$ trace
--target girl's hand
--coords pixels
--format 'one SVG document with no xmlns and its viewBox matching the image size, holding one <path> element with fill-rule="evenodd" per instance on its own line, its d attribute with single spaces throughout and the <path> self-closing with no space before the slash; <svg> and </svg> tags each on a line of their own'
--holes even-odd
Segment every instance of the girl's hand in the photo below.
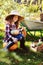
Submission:
<svg viewBox="0 0 43 65">
<path fill-rule="evenodd" d="M 7 46 L 8 43 L 6 42 L 3 43 L 3 48 Z"/>
<path fill-rule="evenodd" d="M 12 37 L 13 41 L 16 42 L 17 42 L 17 38 Z"/>
<path fill-rule="evenodd" d="M 22 33 L 25 38 L 27 34 L 26 31 L 25 27 L 22 27 Z"/>
<path fill-rule="evenodd" d="M 21 31 L 26 30 L 24 26 L 23 28 L 22 26 Z"/>
</svg>

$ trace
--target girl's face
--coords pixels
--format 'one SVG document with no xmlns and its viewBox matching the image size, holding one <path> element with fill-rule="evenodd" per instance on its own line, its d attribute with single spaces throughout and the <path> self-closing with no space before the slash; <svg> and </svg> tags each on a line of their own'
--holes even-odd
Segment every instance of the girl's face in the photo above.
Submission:
<svg viewBox="0 0 43 65">
<path fill-rule="evenodd" d="M 18 16 L 16 14 L 13 18 L 13 20 L 15 23 L 18 19 Z"/>
</svg>

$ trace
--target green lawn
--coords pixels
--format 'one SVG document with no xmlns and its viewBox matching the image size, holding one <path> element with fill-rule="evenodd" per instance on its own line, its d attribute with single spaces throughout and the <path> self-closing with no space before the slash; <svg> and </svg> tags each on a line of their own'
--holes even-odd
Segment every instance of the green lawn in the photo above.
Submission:
<svg viewBox="0 0 43 65">
<path fill-rule="evenodd" d="M 3 32 L 0 32 L 0 65 L 43 65 L 43 53 L 35 53 L 29 50 L 27 51 L 29 52 L 24 52 L 24 51 L 19 49 L 19 50 L 13 52 L 9 52 L 2 50 L 2 43 L 4 42 L 2 42 L 4 34 Z M 29 49 L 29 45 L 32 41 L 31 39 L 31 42 L 28 38 L 28 34 L 27 37 L 25 44 L 28 46 Z M 38 37 L 34 38 L 36 37 L 33 38 L 36 39 Z M 31 38 L 32 38 L 32 37 L 31 36 Z"/>
</svg>

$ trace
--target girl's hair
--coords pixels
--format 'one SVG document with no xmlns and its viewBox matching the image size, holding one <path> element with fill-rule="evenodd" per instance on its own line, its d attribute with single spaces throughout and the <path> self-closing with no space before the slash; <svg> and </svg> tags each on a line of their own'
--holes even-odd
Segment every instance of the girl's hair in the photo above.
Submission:
<svg viewBox="0 0 43 65">
<path fill-rule="evenodd" d="M 13 22 L 13 17 L 16 15 L 12 15 L 6 18 L 6 19 L 11 25 L 12 20 Z M 18 20 L 14 23 L 16 26 L 17 28 L 19 24 L 19 19 L 20 17 L 18 15 Z"/>
<path fill-rule="evenodd" d="M 9 16 L 5 19 L 10 22 L 13 20 L 14 15 L 10 15 L 12 16 Z"/>
</svg>

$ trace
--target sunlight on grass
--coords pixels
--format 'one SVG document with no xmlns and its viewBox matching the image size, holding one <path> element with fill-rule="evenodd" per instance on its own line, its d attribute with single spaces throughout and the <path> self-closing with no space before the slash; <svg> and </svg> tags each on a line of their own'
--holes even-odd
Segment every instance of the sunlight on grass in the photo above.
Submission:
<svg viewBox="0 0 43 65">
<path fill-rule="evenodd" d="M 2 56 L 2 58 L 6 56 L 8 52 L 4 51 L 4 48 L 3 51 L 1 48 L 0 50 L 0 56 L 1 54 L 0 59 Z"/>
<path fill-rule="evenodd" d="M 3 38 L 5 33 L 0 31 L 0 40 L 2 36 Z"/>
<path fill-rule="evenodd" d="M 7 58 L 0 58 L 0 62 L 1 61 L 5 62 L 9 64 L 12 62 Z"/>
<path fill-rule="evenodd" d="M 18 48 L 20 48 L 20 42 L 18 40 Z"/>
<path fill-rule="evenodd" d="M 23 60 L 20 56 L 15 53 L 11 53 L 14 58 L 19 61 L 23 61 Z"/>
<path fill-rule="evenodd" d="M 40 32 L 36 32 L 36 36 L 40 36 L 42 34 Z"/>
<path fill-rule="evenodd" d="M 29 47 L 32 42 L 31 41 L 27 41 L 26 40 L 25 45 Z"/>
<path fill-rule="evenodd" d="M 5 30 L 5 24 L 4 23 L 0 23 L 0 29 Z"/>
<path fill-rule="evenodd" d="M 8 52 L 7 52 L 3 50 L 2 52 L 0 48 L 0 50 L 0 61 L 10 64 L 11 62 L 9 59 L 9 57 L 6 57 L 6 56 Z"/>
<path fill-rule="evenodd" d="M 36 31 L 36 32 L 32 31 L 31 32 L 27 32 L 30 35 L 30 33 L 33 35 L 35 34 L 35 36 L 38 36 L 38 37 L 41 36 L 41 32 L 40 31 Z M 42 33 L 42 36 L 43 36 L 43 33 Z M 43 31 L 42 31 L 43 32 Z"/>
</svg>

